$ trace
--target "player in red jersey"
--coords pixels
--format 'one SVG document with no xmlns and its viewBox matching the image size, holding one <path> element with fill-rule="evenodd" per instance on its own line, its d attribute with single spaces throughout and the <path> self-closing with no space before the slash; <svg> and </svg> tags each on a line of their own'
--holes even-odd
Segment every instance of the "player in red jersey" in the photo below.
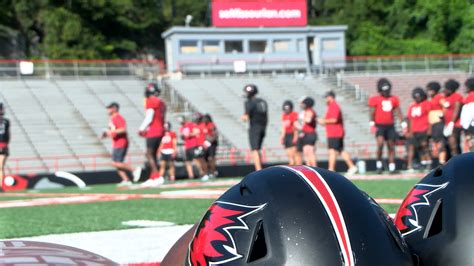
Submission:
<svg viewBox="0 0 474 266">
<path fill-rule="evenodd" d="M 444 118 L 442 102 L 444 98 L 444 94 L 440 93 L 441 86 L 437 81 L 433 81 L 426 84 L 426 89 L 427 93 L 430 98 L 429 102 L 431 107 L 428 118 L 429 119 L 430 127 L 429 131 L 434 148 L 433 149 L 433 157 L 438 158 L 439 164 L 444 164 L 446 161 L 446 140 L 443 133 L 444 127 Z"/>
<path fill-rule="evenodd" d="M 160 158 L 160 177 L 164 177 L 166 167 L 168 167 L 169 181 L 175 181 L 175 166 L 174 162 L 176 157 L 177 151 L 177 139 L 176 132 L 172 131 L 170 122 L 166 122 L 164 126 L 165 130 L 165 133 L 163 137 L 159 148 Z"/>
<path fill-rule="evenodd" d="M 198 126 L 194 123 L 186 120 L 187 119 L 183 116 L 179 118 L 181 125 L 181 127 L 179 131 L 182 139 L 183 139 L 185 148 L 185 163 L 186 169 L 189 179 L 194 179 L 193 162 L 198 166 L 199 173 L 203 176 L 202 168 L 201 168 L 199 160 L 201 146 L 200 148 L 199 144 L 198 137 L 200 133 Z"/>
<path fill-rule="evenodd" d="M 414 172 L 413 163 L 414 156 L 416 151 L 420 158 L 421 165 L 425 167 L 429 167 L 431 163 L 431 158 L 428 149 L 428 141 L 429 119 L 428 119 L 431 108 L 431 104 L 427 100 L 427 96 L 425 92 L 421 87 L 413 88 L 412 95 L 414 101 L 408 108 L 406 117 L 408 124 L 407 132 L 406 136 L 408 140 L 408 157 L 407 168 L 409 172 Z"/>
<path fill-rule="evenodd" d="M 3 186 L 4 170 L 7 158 L 8 158 L 9 154 L 9 144 L 11 137 L 10 128 L 10 124 L 9 120 L 4 117 L 5 113 L 3 103 L 0 103 L 0 192 L 3 192 Z"/>
<path fill-rule="evenodd" d="M 461 153 L 461 149 L 460 144 L 461 134 L 462 130 L 460 122 L 460 112 L 462 107 L 463 99 L 462 95 L 456 92 L 459 89 L 460 85 L 456 80 L 451 79 L 445 82 L 444 87 L 443 93 L 445 97 L 441 100 L 443 108 L 445 128 L 444 129 L 444 134 L 446 138 L 447 136 L 449 149 L 451 156 L 453 156 Z"/>
<path fill-rule="evenodd" d="M 300 131 L 298 142 L 298 150 L 302 152 L 306 165 L 316 167 L 317 163 L 316 156 L 315 154 L 316 150 L 315 146 L 318 138 L 316 131 L 317 123 L 317 114 L 313 108 L 314 104 L 314 99 L 310 97 L 306 97 L 300 102 L 300 106 L 303 111 L 303 119 L 301 133 Z"/>
<path fill-rule="evenodd" d="M 318 121 L 320 125 L 324 125 L 326 130 L 327 141 L 329 153 L 329 157 L 328 161 L 329 167 L 327 168 L 331 171 L 335 171 L 336 167 L 336 163 L 337 155 L 341 153 L 341 156 L 345 162 L 348 168 L 347 175 L 350 176 L 355 174 L 358 170 L 354 164 L 348 152 L 344 150 L 344 139 L 345 133 L 344 128 L 343 117 L 341 109 L 339 105 L 335 100 L 336 94 L 332 91 L 330 91 L 325 94 L 325 98 L 327 106 L 327 110 L 324 118 L 320 118 Z"/>
<path fill-rule="evenodd" d="M 280 137 L 280 143 L 285 147 L 289 161 L 289 165 L 296 165 L 296 145 L 298 138 L 297 123 L 298 125 L 298 113 L 293 111 L 294 107 L 291 101 L 288 100 L 283 103 L 283 108 L 282 106 L 283 111 L 281 119 L 282 119 L 282 127 Z"/>
<path fill-rule="evenodd" d="M 368 103 L 369 107 L 371 107 L 370 118 L 370 125 L 376 127 L 377 155 L 376 167 L 378 173 L 381 173 L 383 168 L 382 155 L 384 144 L 386 143 L 388 151 L 389 171 L 391 174 L 396 170 L 395 159 L 395 142 L 398 136 L 394 126 L 395 122 L 394 115 L 398 115 L 397 116 L 401 122 L 403 118 L 399 105 L 400 106 L 399 97 L 391 95 L 392 84 L 385 78 L 381 78 L 377 84 L 377 88 L 379 95 L 370 97 Z"/>
<path fill-rule="evenodd" d="M 205 146 L 206 147 L 205 152 L 205 159 L 208 165 L 209 175 L 210 178 L 217 177 L 218 173 L 216 167 L 216 158 L 218 143 L 218 131 L 209 113 L 203 116 L 203 121 L 205 125 L 206 131 L 205 130 L 206 135 Z"/>
<path fill-rule="evenodd" d="M 145 117 L 139 129 L 139 135 L 146 138 L 146 157 L 151 170 L 150 177 L 142 186 L 157 186 L 164 183 L 164 179 L 160 177 L 157 162 L 157 152 L 164 134 L 164 124 L 166 112 L 166 104 L 158 97 L 161 91 L 156 83 L 149 83 L 145 89 Z"/>
<path fill-rule="evenodd" d="M 193 121 L 196 125 L 198 129 L 197 142 L 198 146 L 195 150 L 195 154 L 194 158 L 197 164 L 201 174 L 201 180 L 206 182 L 209 178 L 208 173 L 208 167 L 207 163 L 205 159 L 205 152 L 207 148 L 206 146 L 207 126 L 203 120 L 204 116 L 200 113 L 193 113 Z"/>
<path fill-rule="evenodd" d="M 108 130 L 104 131 L 101 137 L 106 138 L 108 137 L 112 139 L 112 144 L 113 148 L 112 153 L 112 164 L 117 170 L 118 175 L 123 180 L 117 186 L 127 186 L 132 184 L 128 177 L 127 172 L 133 173 L 134 181 L 138 181 L 141 173 L 141 168 L 137 167 L 134 172 L 131 166 L 125 163 L 124 162 L 128 149 L 128 145 L 129 143 L 126 128 L 126 122 L 122 115 L 119 112 L 119 104 L 115 102 L 111 102 L 106 108 L 110 119 L 109 122 Z"/>
<path fill-rule="evenodd" d="M 469 150 L 470 151 L 474 151 L 474 78 L 470 78 L 465 81 L 466 92 L 467 94 L 464 100 L 464 104 L 461 113 L 461 124 L 464 129 L 465 137 L 466 144 Z"/>
</svg>

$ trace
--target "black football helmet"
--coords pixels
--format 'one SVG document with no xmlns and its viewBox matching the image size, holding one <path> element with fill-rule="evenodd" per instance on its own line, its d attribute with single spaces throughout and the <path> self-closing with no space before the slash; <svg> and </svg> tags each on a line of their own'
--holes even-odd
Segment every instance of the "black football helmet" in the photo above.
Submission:
<svg viewBox="0 0 474 266">
<path fill-rule="evenodd" d="M 390 96 L 391 92 L 392 86 L 391 82 L 387 79 L 386 78 L 382 78 L 378 80 L 377 85 L 377 90 L 382 96 L 386 97 Z"/>
<path fill-rule="evenodd" d="M 212 204 L 198 225 L 189 246 L 185 265 L 354 265 L 412 265 L 412 258 L 408 248 L 388 216 L 380 207 L 347 179 L 339 174 L 322 169 L 303 166 L 276 166 L 247 175 L 241 182 L 231 188 Z"/>
<path fill-rule="evenodd" d="M 245 94 L 245 97 L 250 98 L 251 98 L 257 94 L 258 94 L 258 87 L 256 85 L 252 84 L 249 84 L 245 85 L 243 90 Z"/>
<path fill-rule="evenodd" d="M 439 82 L 435 81 L 433 81 L 429 82 L 426 86 L 426 87 L 428 91 L 432 91 L 436 93 L 435 94 L 439 93 L 441 89 L 441 84 Z"/>
<path fill-rule="evenodd" d="M 292 101 L 288 100 L 287 100 L 283 102 L 282 109 L 284 112 L 288 113 L 292 112 L 294 107 Z"/>
<path fill-rule="evenodd" d="M 464 84 L 466 88 L 466 92 L 468 93 L 474 91 L 474 77 L 471 77 L 466 80 Z"/>
<path fill-rule="evenodd" d="M 314 106 L 315 102 L 313 98 L 308 96 L 302 99 L 300 103 L 301 103 L 303 109 L 312 108 Z"/>
<path fill-rule="evenodd" d="M 161 92 L 161 90 L 156 83 L 149 83 L 145 88 L 145 97 L 148 97 L 153 95 L 155 96 L 159 96 Z"/>
<path fill-rule="evenodd" d="M 418 103 L 419 103 L 427 99 L 427 95 L 425 91 L 420 87 L 417 87 L 412 90 L 412 98 Z"/>
<path fill-rule="evenodd" d="M 458 90 L 460 86 L 460 83 L 457 81 L 453 79 L 448 79 L 444 84 L 444 92 L 445 94 L 450 95 Z"/>
<path fill-rule="evenodd" d="M 395 223 L 410 247 L 420 257 L 421 265 L 473 265 L 474 261 L 474 178 L 474 152 L 453 157 L 445 165 L 434 170 L 425 177 L 408 193 L 395 217 Z"/>
</svg>

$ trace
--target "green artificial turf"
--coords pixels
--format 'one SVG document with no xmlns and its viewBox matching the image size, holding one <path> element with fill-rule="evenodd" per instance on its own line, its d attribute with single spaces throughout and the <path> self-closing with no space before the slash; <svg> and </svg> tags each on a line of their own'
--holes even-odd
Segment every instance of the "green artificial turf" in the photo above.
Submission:
<svg viewBox="0 0 474 266">
<path fill-rule="evenodd" d="M 7 208 L 0 208 L 0 238 L 14 238 L 50 234 L 125 229 L 131 227 L 122 225 L 122 221 L 137 220 L 168 221 L 178 224 L 193 224 L 199 220 L 213 200 L 209 199 L 133 199 L 135 200 L 56 205 L 29 207 Z M 362 180 L 354 181 L 354 184 L 374 198 L 404 198 L 407 193 L 417 181 L 417 179 L 401 180 Z M 114 185 L 98 185 L 86 190 L 70 187 L 61 189 L 34 191 L 30 191 L 33 199 L 35 192 L 42 193 L 119 193 L 148 194 L 158 193 L 163 191 L 210 188 L 204 187 L 153 189 L 120 190 Z M 398 208 L 397 204 L 381 204 L 388 213 L 395 213 Z M 6 196 L 0 197 L 0 201 L 25 199 L 24 195 L 20 197 L 8 196 L 8 192 Z"/>
</svg>

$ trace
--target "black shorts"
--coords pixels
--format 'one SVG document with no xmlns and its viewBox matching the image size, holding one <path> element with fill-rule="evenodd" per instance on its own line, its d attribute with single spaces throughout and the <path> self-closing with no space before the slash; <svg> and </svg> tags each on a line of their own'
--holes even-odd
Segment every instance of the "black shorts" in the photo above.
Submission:
<svg viewBox="0 0 474 266">
<path fill-rule="evenodd" d="M 167 154 L 161 153 L 160 156 L 160 160 L 168 162 L 174 161 L 175 157 L 174 159 L 173 154 Z"/>
<path fill-rule="evenodd" d="M 440 122 L 433 124 L 431 127 L 431 136 L 432 140 L 436 142 L 440 142 L 445 140 L 445 137 L 443 133 L 444 127 L 444 122 Z"/>
<path fill-rule="evenodd" d="M 327 139 L 328 149 L 333 149 L 339 152 L 343 151 L 344 149 L 344 139 L 342 138 L 329 138 Z"/>
<path fill-rule="evenodd" d="M 383 137 L 385 141 L 393 140 L 394 141 L 397 139 L 398 135 L 395 129 L 394 125 L 376 125 L 377 131 L 376 130 L 376 135 L 377 137 L 381 136 Z"/>
<path fill-rule="evenodd" d="M 205 151 L 205 158 L 207 159 L 211 157 L 215 157 L 217 152 L 218 142 L 213 142 L 212 141 L 211 146 L 209 146 Z"/>
<path fill-rule="evenodd" d="M 301 144 L 303 147 L 307 145 L 312 145 L 313 147 L 316 143 L 318 139 L 318 136 L 316 132 L 311 132 L 313 133 L 305 133 L 300 137 L 301 141 Z"/>
<path fill-rule="evenodd" d="M 7 147 L 3 147 L 5 148 L 0 148 L 0 155 L 3 155 L 8 156 L 9 154 L 9 148 Z"/>
<path fill-rule="evenodd" d="M 428 135 L 425 131 L 425 133 L 413 133 L 413 136 L 409 139 L 408 140 L 408 144 L 411 145 L 415 146 L 416 149 L 420 148 L 422 143 L 425 142 L 427 145 L 428 141 Z"/>
<path fill-rule="evenodd" d="M 151 138 L 146 138 L 146 147 L 147 149 L 152 151 L 152 154 L 156 154 L 161 143 L 162 137 L 153 137 Z"/>
<path fill-rule="evenodd" d="M 251 150 L 260 150 L 262 146 L 263 140 L 265 136 L 265 132 L 266 128 L 264 127 L 251 127 L 249 130 L 249 138 L 250 146 Z"/>
<path fill-rule="evenodd" d="M 194 152 L 195 152 L 195 148 L 187 148 L 189 149 L 185 149 L 185 158 L 184 158 L 186 162 L 188 162 L 192 161 L 195 157 Z"/>
<path fill-rule="evenodd" d="M 286 133 L 284 137 L 284 147 L 286 148 L 290 148 L 295 146 L 296 145 L 293 141 L 294 135 L 294 133 Z"/>
<path fill-rule="evenodd" d="M 115 162 L 124 162 L 128 150 L 128 146 L 121 148 L 113 148 L 112 153 L 112 161 Z"/>
</svg>

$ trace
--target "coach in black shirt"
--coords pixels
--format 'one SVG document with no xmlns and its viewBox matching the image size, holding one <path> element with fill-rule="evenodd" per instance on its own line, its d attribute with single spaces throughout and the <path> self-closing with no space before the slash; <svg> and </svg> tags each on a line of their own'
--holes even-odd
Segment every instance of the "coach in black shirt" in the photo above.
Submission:
<svg viewBox="0 0 474 266">
<path fill-rule="evenodd" d="M 266 128 L 268 121 L 268 109 L 266 101 L 260 98 L 256 97 L 258 90 L 256 85 L 250 84 L 244 87 L 244 92 L 247 99 L 245 103 L 245 112 L 241 119 L 244 121 L 249 121 L 250 126 L 249 129 L 249 136 L 250 146 L 252 151 L 252 155 L 256 171 L 262 169 L 262 161 L 260 152 L 265 134 Z"/>
</svg>

